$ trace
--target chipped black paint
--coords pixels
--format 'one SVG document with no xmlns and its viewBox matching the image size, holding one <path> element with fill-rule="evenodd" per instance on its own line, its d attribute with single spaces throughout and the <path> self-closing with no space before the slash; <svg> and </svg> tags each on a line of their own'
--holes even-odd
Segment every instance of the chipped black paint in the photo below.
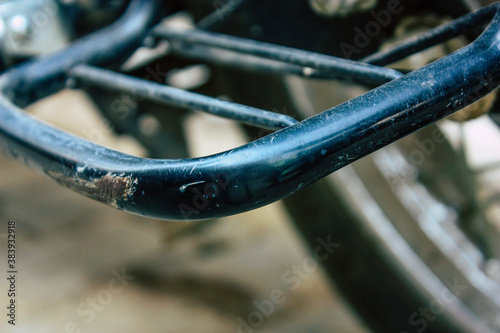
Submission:
<svg viewBox="0 0 500 333">
<path fill-rule="evenodd" d="M 120 201 L 126 201 L 134 195 L 138 180 L 129 175 L 127 176 L 121 175 L 107 174 L 101 177 L 86 179 L 78 178 L 77 176 L 69 177 L 53 171 L 47 171 L 48 175 L 59 183 L 79 193 L 91 198 L 108 204 L 118 209 Z"/>
</svg>

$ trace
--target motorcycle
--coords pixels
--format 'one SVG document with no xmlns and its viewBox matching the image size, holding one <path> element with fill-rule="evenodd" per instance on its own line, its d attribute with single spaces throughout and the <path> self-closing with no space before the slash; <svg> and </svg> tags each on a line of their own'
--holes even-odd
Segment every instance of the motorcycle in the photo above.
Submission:
<svg viewBox="0 0 500 333">
<path fill-rule="evenodd" d="M 321 263 L 370 329 L 383 332 L 494 332 L 500 330 L 500 224 L 496 165 L 478 168 L 470 164 L 469 127 L 495 129 L 499 122 L 496 90 L 500 81 L 500 5 L 470 1 L 336 0 L 284 1 L 242 0 L 214 2 L 205 0 L 153 1 L 134 0 L 113 2 L 96 1 L 87 9 L 85 2 L 41 1 L 30 7 L 27 1 L 5 3 L 5 39 L 1 53 L 5 69 L 0 78 L 0 146 L 3 152 L 78 193 L 130 213 L 167 221 L 187 221 L 219 218 L 252 210 L 282 199 L 302 235 L 314 251 L 320 236 L 332 235 L 343 245 Z M 21 109 L 66 88 L 85 90 L 117 132 L 132 135 L 146 148 L 148 158 L 128 155 L 67 133 L 39 121 Z M 241 122 L 250 142 L 239 147 L 209 156 L 190 157 L 182 122 L 194 110 Z M 102 20 L 78 20 L 85 13 L 90 16 L 102 11 Z M 178 15 L 189 17 L 189 26 L 178 25 Z M 497 142 L 489 135 L 481 140 Z"/>
</svg>

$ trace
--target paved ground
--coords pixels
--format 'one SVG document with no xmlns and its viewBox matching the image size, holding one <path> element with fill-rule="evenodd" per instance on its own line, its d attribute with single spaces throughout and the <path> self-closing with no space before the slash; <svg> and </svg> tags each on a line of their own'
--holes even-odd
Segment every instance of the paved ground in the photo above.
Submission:
<svg viewBox="0 0 500 333">
<path fill-rule="evenodd" d="M 364 332 L 339 298 L 336 290 L 330 286 L 320 268 L 311 269 L 305 276 L 298 277 L 292 269 L 302 265 L 309 254 L 279 203 L 248 213 L 229 218 L 206 222 L 202 225 L 193 223 L 183 224 L 151 220 L 121 212 L 76 194 L 45 177 L 4 156 L 0 156 L 0 233 L 6 233 L 8 220 L 17 220 L 17 264 L 16 327 L 7 324 L 6 310 L 8 286 L 4 277 L 0 282 L 1 308 L 0 332 L 118 332 L 123 333 L 152 332 Z M 92 107 L 83 96 L 75 92 L 66 92 L 56 98 L 36 106 L 32 111 L 37 115 L 82 136 L 94 129 L 104 129 L 102 119 L 92 113 Z M 205 150 L 211 150 L 218 132 L 232 133 L 233 141 L 223 141 L 227 145 L 238 144 L 238 132 L 221 121 L 193 118 L 188 126 L 204 126 L 209 120 L 214 134 L 202 140 Z M 142 154 L 142 150 L 130 138 L 118 139 L 103 131 L 106 144 L 127 152 Z M 0 276 L 6 276 L 5 234 L 0 245 Z M 191 142 L 199 141 L 194 130 Z M 198 232 L 185 232 L 193 227 Z M 193 149 L 202 149 L 194 143 Z"/>
</svg>

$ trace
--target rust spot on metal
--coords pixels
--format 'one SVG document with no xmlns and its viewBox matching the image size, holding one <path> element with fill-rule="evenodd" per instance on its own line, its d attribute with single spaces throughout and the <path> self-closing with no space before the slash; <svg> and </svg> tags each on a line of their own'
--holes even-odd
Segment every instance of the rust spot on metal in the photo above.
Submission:
<svg viewBox="0 0 500 333">
<path fill-rule="evenodd" d="M 47 174 L 61 184 L 73 190 L 89 197 L 108 204 L 118 209 L 118 200 L 127 200 L 134 194 L 137 183 L 137 179 L 133 179 L 132 176 L 117 175 L 115 174 L 109 173 L 101 177 L 87 180 L 76 177 L 69 177 L 48 169 Z"/>
</svg>

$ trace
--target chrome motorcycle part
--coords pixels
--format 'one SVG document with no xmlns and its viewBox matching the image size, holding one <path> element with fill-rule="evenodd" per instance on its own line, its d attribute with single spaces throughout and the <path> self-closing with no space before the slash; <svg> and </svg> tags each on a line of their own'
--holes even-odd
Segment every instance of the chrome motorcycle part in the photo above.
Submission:
<svg viewBox="0 0 500 333">
<path fill-rule="evenodd" d="M 70 30 L 65 26 L 65 22 L 57 1 L 53 0 L 34 1 L 28 0 L 19 0 L 15 1 L 2 1 L 0 4 L 0 24 L 1 28 L 0 45 L 0 54 L 5 65 L 10 65 L 17 59 L 22 59 L 52 53 L 60 50 L 69 44 L 72 34 Z"/>
</svg>

